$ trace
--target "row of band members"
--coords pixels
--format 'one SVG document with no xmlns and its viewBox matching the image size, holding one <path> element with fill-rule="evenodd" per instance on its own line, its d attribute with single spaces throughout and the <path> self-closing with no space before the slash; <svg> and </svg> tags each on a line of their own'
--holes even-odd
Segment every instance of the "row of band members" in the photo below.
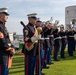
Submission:
<svg viewBox="0 0 76 75">
<path fill-rule="evenodd" d="M 31 63 L 34 58 L 34 62 L 33 63 L 34 65 L 36 60 L 36 75 L 39 75 L 40 71 L 39 73 L 39 65 L 40 63 L 41 65 L 41 71 L 42 73 L 42 68 L 47 68 L 47 66 L 45 65 L 49 64 L 53 64 L 52 60 L 52 56 L 53 54 L 53 58 L 55 61 L 59 61 L 58 54 L 60 50 L 60 56 L 61 58 L 65 58 L 65 49 L 67 44 L 68 46 L 68 52 L 69 56 L 74 56 L 73 53 L 73 52 L 75 49 L 75 38 L 74 34 L 75 36 L 76 32 L 74 29 L 75 28 L 72 28 L 68 30 L 66 30 L 65 32 L 64 27 L 62 24 L 60 27 L 60 31 L 56 25 L 52 25 L 50 22 L 46 22 L 44 26 L 40 25 L 42 24 L 40 20 L 38 20 L 37 22 L 36 20 L 36 25 L 34 26 L 29 22 L 27 26 L 26 24 L 27 28 L 24 29 L 24 34 L 26 31 L 25 41 L 25 45 L 26 43 L 25 48 L 27 49 L 24 49 L 24 51 L 26 59 L 26 69 L 27 67 L 28 68 L 28 61 L 30 65 L 29 68 L 30 69 L 27 69 L 26 70 L 25 74 L 26 72 L 27 74 L 27 70 L 32 70 L 31 69 Z M 33 49 L 29 50 L 28 47 L 27 48 L 29 42 L 29 45 L 32 39 L 32 43 L 33 42 L 37 41 L 34 39 L 38 39 L 39 38 L 40 41 L 37 42 L 40 43 L 40 47 L 39 49 L 39 44 L 37 47 L 37 43 L 35 43 Z M 30 40 L 30 38 L 27 42 L 28 37 L 31 37 L 32 35 L 36 36 L 37 33 L 36 32 L 35 27 L 37 30 L 39 35 L 37 38 L 33 38 Z M 40 56 L 41 62 L 39 63 L 39 54 L 40 52 Z M 35 57 L 31 57 L 33 56 L 37 56 L 37 58 Z M 32 71 L 31 72 L 32 74 Z"/>
</svg>

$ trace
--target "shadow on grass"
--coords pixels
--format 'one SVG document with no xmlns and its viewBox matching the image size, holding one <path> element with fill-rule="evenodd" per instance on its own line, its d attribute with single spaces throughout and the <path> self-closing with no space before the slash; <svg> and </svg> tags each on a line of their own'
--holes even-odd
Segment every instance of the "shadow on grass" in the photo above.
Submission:
<svg viewBox="0 0 76 75">
<path fill-rule="evenodd" d="M 12 67 L 13 66 L 23 66 L 24 64 L 25 63 L 21 63 L 15 64 L 13 63 Z"/>
<path fill-rule="evenodd" d="M 76 56 L 69 56 L 64 59 L 61 59 L 65 61 L 70 60 L 76 60 Z"/>
<path fill-rule="evenodd" d="M 15 57 L 17 58 L 13 58 L 13 63 L 20 63 L 24 62 L 24 57 Z"/>
<path fill-rule="evenodd" d="M 17 71 L 13 71 L 9 73 L 9 75 L 12 74 L 21 73 L 19 72 L 24 72 L 24 70 L 19 70 Z"/>
<path fill-rule="evenodd" d="M 76 51 L 73 51 L 73 55 L 75 56 L 69 56 L 67 49 L 65 52 L 65 58 L 61 58 L 60 56 L 60 52 L 59 50 L 58 57 L 60 60 L 61 61 L 73 60 L 76 60 Z M 53 56 L 52 59 L 54 62 Z"/>
<path fill-rule="evenodd" d="M 76 51 L 73 52 L 73 55 L 75 56 L 69 56 L 68 51 L 66 51 L 65 54 L 65 58 L 60 58 L 60 54 L 59 56 L 60 60 L 64 61 L 71 60 L 76 60 Z"/>
<path fill-rule="evenodd" d="M 23 63 L 25 61 L 23 60 L 19 59 L 21 60 L 13 60 L 13 63 Z"/>
<path fill-rule="evenodd" d="M 24 68 L 24 65 L 19 65 L 16 67 L 13 66 L 11 69 L 13 69 Z"/>
</svg>

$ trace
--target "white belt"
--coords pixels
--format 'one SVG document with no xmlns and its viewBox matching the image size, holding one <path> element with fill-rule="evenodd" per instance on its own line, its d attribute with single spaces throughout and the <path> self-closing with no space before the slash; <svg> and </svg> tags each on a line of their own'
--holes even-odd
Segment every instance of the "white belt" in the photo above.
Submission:
<svg viewBox="0 0 76 75">
<path fill-rule="evenodd" d="M 48 38 L 40 38 L 40 40 L 46 40 L 50 38 Z"/>
<path fill-rule="evenodd" d="M 66 36 L 62 36 L 61 38 L 68 38 Z"/>
<path fill-rule="evenodd" d="M 57 37 L 55 38 L 54 39 L 54 40 L 61 39 L 61 37 Z"/>
<path fill-rule="evenodd" d="M 46 35 L 49 37 L 53 37 L 53 35 Z"/>
<path fill-rule="evenodd" d="M 73 36 L 68 36 L 71 37 L 75 37 Z"/>
</svg>

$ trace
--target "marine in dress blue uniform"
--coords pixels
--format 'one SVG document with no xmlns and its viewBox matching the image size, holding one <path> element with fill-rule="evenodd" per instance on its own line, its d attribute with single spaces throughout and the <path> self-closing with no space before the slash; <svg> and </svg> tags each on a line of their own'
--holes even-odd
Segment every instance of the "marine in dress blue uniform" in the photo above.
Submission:
<svg viewBox="0 0 76 75">
<path fill-rule="evenodd" d="M 72 27 L 72 29 L 74 33 L 74 47 L 73 51 L 75 51 L 76 47 L 75 49 L 76 43 L 76 28 L 74 27 Z"/>
<path fill-rule="evenodd" d="M 65 58 L 65 52 L 66 44 L 66 40 L 67 36 L 66 38 L 66 32 L 64 30 L 64 25 L 61 25 L 60 28 L 60 30 L 59 34 L 61 38 L 61 42 L 60 40 L 61 45 L 61 49 L 60 52 L 61 50 L 60 54 L 61 58 Z"/>
<path fill-rule="evenodd" d="M 5 24 L 7 21 L 9 13 L 8 15 L 7 10 L 9 9 L 5 8 L 0 8 L 0 75 L 8 75 L 9 71 L 9 69 L 11 66 L 11 62 L 9 62 L 9 59 L 13 60 L 11 58 L 15 52 L 15 50 L 13 46 L 10 41 L 7 29 L 5 26 Z"/>
<path fill-rule="evenodd" d="M 46 39 L 45 42 L 46 54 L 46 63 L 49 64 L 53 64 L 52 59 L 52 44 L 51 40 L 52 36 L 52 26 L 48 20 L 46 23 L 46 27 L 44 28 L 45 32 L 44 30 L 44 38 L 48 38 L 50 39 Z M 45 30 L 45 29 L 46 29 L 47 30 Z"/>
<path fill-rule="evenodd" d="M 36 15 L 38 14 L 35 13 L 30 14 L 26 15 L 28 16 L 28 20 L 30 22 L 25 26 L 27 27 L 23 29 L 24 38 L 25 46 L 25 52 L 24 50 L 25 58 L 25 75 L 34 75 L 34 71 L 36 63 L 36 61 L 38 54 L 38 42 L 37 41 L 40 37 L 38 34 L 38 33 L 35 26 L 36 22 Z"/>
<path fill-rule="evenodd" d="M 52 63 L 51 56 L 52 48 L 50 47 L 51 45 L 50 44 L 50 40 L 49 36 L 51 32 L 51 26 L 49 22 L 46 22 L 45 27 L 44 25 L 43 32 L 44 38 L 48 38 L 49 39 L 45 39 L 44 42 L 44 47 L 45 51 L 44 49 L 44 55 L 45 59 L 44 68 L 49 68 L 49 67 L 45 65 L 48 64 Z"/>
<path fill-rule="evenodd" d="M 57 26 L 55 26 L 53 31 L 54 39 L 54 59 L 55 61 L 59 61 L 58 57 L 58 53 L 60 49 L 60 39 L 59 32 Z"/>
<path fill-rule="evenodd" d="M 75 40 L 74 39 L 74 34 L 75 32 L 71 29 L 73 28 L 70 28 L 67 33 L 68 46 L 68 52 L 69 56 L 73 56 L 74 44 Z"/>
<path fill-rule="evenodd" d="M 39 72 L 38 72 L 39 71 L 39 68 L 41 70 L 40 73 L 41 75 L 45 75 L 44 73 L 42 73 L 42 69 L 44 64 L 44 40 L 42 39 L 39 40 L 39 43 L 40 43 L 40 62 L 39 63 L 37 58 L 37 63 L 36 63 L 36 74 L 39 75 Z M 36 27 L 38 32 L 40 32 L 42 38 L 43 38 L 43 35 L 42 35 L 43 32 L 42 32 L 42 23 L 38 17 L 36 22 Z M 38 67 L 38 64 L 40 63 L 40 68 Z M 39 58 L 39 57 L 38 57 Z"/>
<path fill-rule="evenodd" d="M 76 31 L 75 29 L 74 38 L 75 42 L 74 43 L 74 51 L 76 51 Z"/>
</svg>

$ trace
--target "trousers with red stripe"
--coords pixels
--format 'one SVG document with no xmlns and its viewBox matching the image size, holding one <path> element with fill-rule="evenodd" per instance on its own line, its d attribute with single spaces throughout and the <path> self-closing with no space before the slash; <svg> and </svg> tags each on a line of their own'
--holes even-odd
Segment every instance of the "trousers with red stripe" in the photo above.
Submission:
<svg viewBox="0 0 76 75">
<path fill-rule="evenodd" d="M 54 48 L 54 60 L 58 60 L 58 53 L 60 49 L 60 46 L 59 45 L 55 45 Z"/>
<path fill-rule="evenodd" d="M 34 75 L 34 71 L 36 62 L 36 56 L 28 55 L 26 55 L 25 58 L 25 75 Z"/>
<path fill-rule="evenodd" d="M 0 75 L 8 75 L 9 70 L 7 66 L 5 65 L 0 65 Z"/>
</svg>

